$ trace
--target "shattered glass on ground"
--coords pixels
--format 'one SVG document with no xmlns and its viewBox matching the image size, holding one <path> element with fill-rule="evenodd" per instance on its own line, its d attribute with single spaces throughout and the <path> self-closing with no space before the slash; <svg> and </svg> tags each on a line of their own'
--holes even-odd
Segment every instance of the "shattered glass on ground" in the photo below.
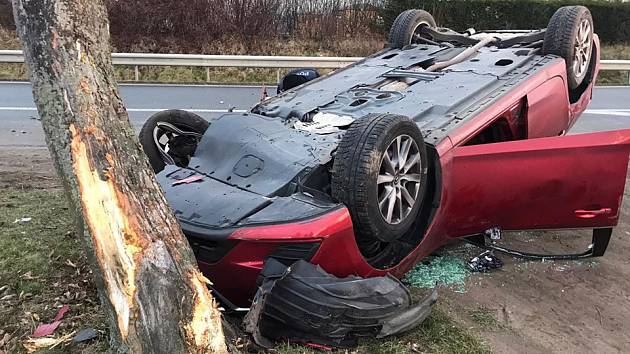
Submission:
<svg viewBox="0 0 630 354">
<path fill-rule="evenodd" d="M 433 288 L 437 285 L 456 285 L 455 292 L 465 292 L 465 279 L 472 274 L 467 266 L 465 261 L 457 257 L 451 256 L 444 256 L 442 257 L 433 257 L 429 258 L 424 262 L 418 264 L 409 272 L 405 276 L 403 281 L 413 287 L 422 288 Z"/>
</svg>

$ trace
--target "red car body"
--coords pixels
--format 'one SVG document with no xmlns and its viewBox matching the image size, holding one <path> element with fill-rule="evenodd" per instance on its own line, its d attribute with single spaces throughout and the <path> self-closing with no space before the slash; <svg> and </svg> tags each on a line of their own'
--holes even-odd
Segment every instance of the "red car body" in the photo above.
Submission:
<svg viewBox="0 0 630 354">
<path fill-rule="evenodd" d="M 565 135 L 591 101 L 593 86 L 599 67 L 599 51 L 595 50 L 594 77 L 577 99 L 572 100 L 567 89 L 566 67 L 563 59 L 558 58 L 482 112 L 449 133 L 448 137 L 435 146 L 439 160 L 441 180 L 438 190 L 439 203 L 421 242 L 400 262 L 388 269 L 376 269 L 366 261 L 357 247 L 350 215 L 345 207 L 308 220 L 255 227 L 240 228 L 231 233 L 228 239 L 238 242 L 223 258 L 212 264 L 199 260 L 199 267 L 212 281 L 222 296 L 239 305 L 247 305 L 256 291 L 256 279 L 267 257 L 281 244 L 320 244 L 309 261 L 338 276 L 356 275 L 367 277 L 388 273 L 401 276 L 411 269 L 417 262 L 453 239 L 478 234 L 497 226 L 504 230 L 560 229 L 599 229 L 614 227 L 618 221 L 626 177 L 630 147 L 630 130 L 602 132 L 578 135 Z M 466 145 L 470 140 L 499 119 L 503 119 L 514 133 L 518 129 L 526 131 L 526 139 L 486 144 Z M 525 126 L 514 118 L 516 111 L 526 113 Z M 595 37 L 595 48 L 599 48 L 599 40 Z"/>
</svg>

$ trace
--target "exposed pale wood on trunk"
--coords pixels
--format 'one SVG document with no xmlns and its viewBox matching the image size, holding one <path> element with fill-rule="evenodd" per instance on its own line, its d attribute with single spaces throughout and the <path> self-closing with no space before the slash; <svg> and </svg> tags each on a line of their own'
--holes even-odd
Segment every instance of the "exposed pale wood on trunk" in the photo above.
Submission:
<svg viewBox="0 0 630 354">
<path fill-rule="evenodd" d="M 12 0 L 17 27 L 23 45 L 34 96 L 44 129 L 48 146 L 71 201 L 82 221 L 86 250 L 93 265 L 101 298 L 111 321 L 111 336 L 116 350 L 147 353 L 226 352 L 220 314 L 206 286 L 208 282 L 198 270 L 190 248 L 158 185 L 133 131 L 115 83 L 110 54 L 107 14 L 102 1 L 68 0 Z"/>
</svg>

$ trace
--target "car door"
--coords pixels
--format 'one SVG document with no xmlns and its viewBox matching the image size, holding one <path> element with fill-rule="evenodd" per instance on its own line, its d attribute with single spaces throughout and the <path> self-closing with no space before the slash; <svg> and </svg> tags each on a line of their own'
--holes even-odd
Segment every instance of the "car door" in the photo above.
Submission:
<svg viewBox="0 0 630 354">
<path fill-rule="evenodd" d="M 611 227 L 617 224 L 626 179 L 630 149 L 630 129 L 568 136 L 522 140 L 470 146 L 457 146 L 443 156 L 443 188 L 441 210 L 448 235 L 452 237 L 472 235 L 494 227 L 509 230 Z"/>
</svg>

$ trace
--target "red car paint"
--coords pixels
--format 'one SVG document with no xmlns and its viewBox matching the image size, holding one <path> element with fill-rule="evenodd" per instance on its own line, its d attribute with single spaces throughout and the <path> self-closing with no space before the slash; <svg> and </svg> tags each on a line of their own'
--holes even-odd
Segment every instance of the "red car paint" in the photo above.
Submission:
<svg viewBox="0 0 630 354">
<path fill-rule="evenodd" d="M 401 276 L 412 268 L 418 261 L 454 238 L 478 234 L 494 226 L 506 230 L 515 230 L 612 227 L 617 224 L 623 194 L 630 151 L 630 130 L 563 136 L 585 109 L 592 97 L 593 84 L 587 87 L 575 102 L 571 104 L 567 89 L 565 61 L 558 58 L 556 63 L 535 75 L 477 116 L 455 130 L 436 147 L 442 172 L 440 205 L 419 246 L 393 268 L 382 270 L 374 268 L 365 261 L 356 245 L 350 214 L 345 207 L 319 217 L 301 222 L 239 229 L 228 238 L 240 242 L 224 257 L 215 264 L 199 263 L 201 270 L 210 277 L 221 294 L 239 305 L 246 305 L 252 298 L 256 289 L 255 282 L 266 257 L 280 244 L 296 242 L 321 242 L 320 247 L 310 261 L 337 276 L 357 275 L 365 277 L 382 275 L 386 273 Z M 501 117 L 506 118 L 512 130 L 517 129 L 514 114 L 520 108 L 526 109 L 526 136 L 521 140 L 466 146 L 466 142 Z M 595 78 L 599 69 L 599 53 L 597 49 L 596 60 Z M 599 39 L 595 36 L 595 48 L 599 48 Z"/>
</svg>

